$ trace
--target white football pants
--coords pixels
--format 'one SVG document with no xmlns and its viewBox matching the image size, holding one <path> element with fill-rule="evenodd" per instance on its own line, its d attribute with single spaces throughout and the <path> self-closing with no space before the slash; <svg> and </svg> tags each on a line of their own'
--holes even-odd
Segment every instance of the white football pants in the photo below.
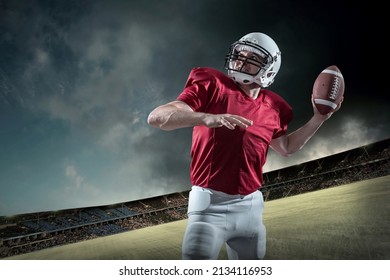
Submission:
<svg viewBox="0 0 390 280">
<path fill-rule="evenodd" d="M 182 245 L 182 258 L 187 260 L 190 259 L 218 259 L 222 245 L 226 242 L 226 247 L 229 259 L 263 259 L 265 254 L 266 246 L 266 230 L 262 220 L 262 216 L 264 205 L 262 193 L 258 191 L 245 196 L 239 195 L 229 195 L 225 193 L 202 187 L 193 186 L 189 194 L 188 213 L 188 222 Z"/>
</svg>

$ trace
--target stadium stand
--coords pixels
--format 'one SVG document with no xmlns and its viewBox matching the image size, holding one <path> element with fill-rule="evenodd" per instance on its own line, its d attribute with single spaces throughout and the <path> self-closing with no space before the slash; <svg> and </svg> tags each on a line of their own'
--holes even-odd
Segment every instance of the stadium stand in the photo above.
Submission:
<svg viewBox="0 0 390 280">
<path fill-rule="evenodd" d="M 0 258 L 34 251 L 49 247 L 67 244 L 163 223 L 187 218 L 186 214 L 189 191 L 185 191 L 136 201 L 123 202 L 116 205 L 90 207 L 49 212 L 31 213 L 10 217 L 0 216 Z M 352 182 L 383 176 L 390 174 L 390 138 L 375 143 L 340 153 L 300 164 L 269 172 L 264 174 L 264 184 L 261 190 L 266 201 L 277 199 L 302 193 L 341 185 Z"/>
</svg>

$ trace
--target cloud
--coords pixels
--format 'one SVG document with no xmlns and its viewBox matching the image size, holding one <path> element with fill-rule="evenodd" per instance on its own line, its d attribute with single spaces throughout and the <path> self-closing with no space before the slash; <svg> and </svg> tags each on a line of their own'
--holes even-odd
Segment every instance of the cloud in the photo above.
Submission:
<svg viewBox="0 0 390 280">
<path fill-rule="evenodd" d="M 126 154 L 130 151 L 134 151 L 134 145 L 139 144 L 146 138 L 151 136 L 152 132 L 148 127 L 144 126 L 137 126 L 140 118 L 134 117 L 132 123 L 121 123 L 123 122 L 113 123 L 107 130 L 96 142 L 100 146 L 106 148 L 106 150 L 115 153 L 119 153 Z"/>
<path fill-rule="evenodd" d="M 65 176 L 69 179 L 69 183 L 65 188 L 64 190 L 66 194 L 70 195 L 79 196 L 85 196 L 85 194 L 88 194 L 92 199 L 97 196 L 101 194 L 101 190 L 92 184 L 87 182 L 87 181 L 84 177 L 79 174 L 75 166 L 73 165 L 68 165 L 65 169 Z"/>
<path fill-rule="evenodd" d="M 355 147 L 367 144 L 376 140 L 380 134 L 381 130 L 381 124 L 379 123 L 375 126 L 371 126 L 370 124 L 365 122 L 362 118 L 354 118 L 348 117 L 341 121 L 341 138 L 342 142 L 346 144 L 348 147 Z"/>
</svg>

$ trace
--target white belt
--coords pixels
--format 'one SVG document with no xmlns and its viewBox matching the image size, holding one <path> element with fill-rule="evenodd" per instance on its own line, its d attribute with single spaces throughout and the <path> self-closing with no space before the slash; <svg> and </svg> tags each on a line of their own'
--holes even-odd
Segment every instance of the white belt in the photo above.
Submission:
<svg viewBox="0 0 390 280">
<path fill-rule="evenodd" d="M 192 190 L 203 191 L 205 191 L 211 194 L 215 194 L 222 197 L 234 199 L 237 198 L 244 198 L 244 197 L 252 195 L 254 193 L 246 195 L 238 194 L 229 194 L 219 191 L 214 190 L 209 188 L 206 188 L 198 186 L 192 186 Z"/>
</svg>

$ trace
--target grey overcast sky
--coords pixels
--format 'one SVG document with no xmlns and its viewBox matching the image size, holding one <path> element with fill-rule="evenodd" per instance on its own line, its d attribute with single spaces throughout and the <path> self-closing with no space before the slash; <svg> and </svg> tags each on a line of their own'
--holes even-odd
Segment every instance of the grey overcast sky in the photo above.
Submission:
<svg viewBox="0 0 390 280">
<path fill-rule="evenodd" d="M 346 85 L 344 102 L 340 111 L 328 120 L 303 150 L 286 159 L 278 156 L 271 151 L 264 171 L 269 171 L 336 153 L 388 138 L 390 134 L 389 123 L 390 115 L 385 83 L 382 61 L 385 56 L 384 19 L 380 14 L 383 8 L 372 3 L 372 8 L 355 3 L 346 5 L 341 1 L 291 1 L 283 0 L 261 1 L 202 0 L 60 1 L 0 1 L 0 216 L 118 203 L 166 194 L 190 189 L 189 174 L 191 128 L 166 133 L 149 127 L 146 122 L 147 115 L 156 106 L 175 99 L 182 90 L 191 68 L 199 66 L 213 67 L 223 71 L 224 58 L 230 45 L 246 33 L 257 31 L 270 35 L 278 44 L 282 52 L 282 66 L 274 84 L 269 88 L 282 96 L 294 107 L 294 117 L 289 130 L 297 128 L 312 116 L 310 98 L 313 82 L 319 72 L 330 65 L 337 65 L 343 73 Z"/>
</svg>

